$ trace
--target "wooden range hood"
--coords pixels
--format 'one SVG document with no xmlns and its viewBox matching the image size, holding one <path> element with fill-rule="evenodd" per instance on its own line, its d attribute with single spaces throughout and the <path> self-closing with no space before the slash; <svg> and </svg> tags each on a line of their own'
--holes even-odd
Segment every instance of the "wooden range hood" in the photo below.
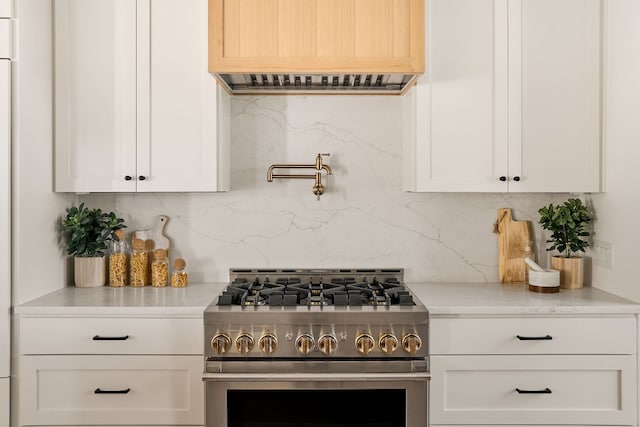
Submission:
<svg viewBox="0 0 640 427">
<path fill-rule="evenodd" d="M 403 94 L 425 70 L 425 27 L 424 0 L 209 0 L 209 72 L 215 75 L 225 88 L 232 94 L 289 94 L 294 93 Z"/>
</svg>

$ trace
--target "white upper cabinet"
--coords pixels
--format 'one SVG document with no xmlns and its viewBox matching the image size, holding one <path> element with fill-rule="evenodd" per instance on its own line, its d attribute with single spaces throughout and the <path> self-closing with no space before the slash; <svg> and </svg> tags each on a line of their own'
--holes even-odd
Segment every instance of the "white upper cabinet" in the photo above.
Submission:
<svg viewBox="0 0 640 427">
<path fill-rule="evenodd" d="M 600 83 L 601 43 L 600 0 L 427 0 L 426 73 L 405 97 L 405 190 L 431 192 L 600 192 Z"/>
<path fill-rule="evenodd" d="M 207 0 L 55 0 L 55 192 L 143 192 L 224 191 L 228 189 L 228 96 L 217 87 L 215 78 L 207 72 Z"/>
</svg>

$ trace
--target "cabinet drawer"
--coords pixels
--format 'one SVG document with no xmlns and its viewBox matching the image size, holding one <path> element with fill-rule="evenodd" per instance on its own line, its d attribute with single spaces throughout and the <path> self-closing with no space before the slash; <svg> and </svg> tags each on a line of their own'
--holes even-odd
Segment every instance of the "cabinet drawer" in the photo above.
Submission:
<svg viewBox="0 0 640 427">
<path fill-rule="evenodd" d="M 431 318 L 430 323 L 430 354 L 608 354 L 636 354 L 636 321 L 634 317 L 580 318 L 575 317 L 561 318 L 515 318 Z"/>
<path fill-rule="evenodd" d="M 431 366 L 430 419 L 433 424 L 472 424 L 482 420 L 482 424 L 572 424 L 635 425 L 637 396 L 636 385 L 636 360 L 633 356 L 431 356 Z"/>
<path fill-rule="evenodd" d="M 28 356 L 21 358 L 21 369 L 19 381 L 21 392 L 19 402 L 23 425 L 98 425 L 119 424 L 196 425 L 204 423 L 204 391 L 202 380 L 203 358 L 199 356 Z"/>
<path fill-rule="evenodd" d="M 46 318 L 29 317 L 21 319 L 21 354 L 184 354 L 203 355 L 203 325 L 201 319 L 182 319 L 170 318 L 166 319 L 128 318 Z"/>
</svg>

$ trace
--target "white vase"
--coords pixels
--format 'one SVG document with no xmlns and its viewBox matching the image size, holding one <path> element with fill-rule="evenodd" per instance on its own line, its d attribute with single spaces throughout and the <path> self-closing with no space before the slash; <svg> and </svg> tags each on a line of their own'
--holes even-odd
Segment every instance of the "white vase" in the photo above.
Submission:
<svg viewBox="0 0 640 427">
<path fill-rule="evenodd" d="M 75 286 L 84 288 L 104 286 L 106 281 L 106 257 L 74 257 L 74 280 Z"/>
</svg>

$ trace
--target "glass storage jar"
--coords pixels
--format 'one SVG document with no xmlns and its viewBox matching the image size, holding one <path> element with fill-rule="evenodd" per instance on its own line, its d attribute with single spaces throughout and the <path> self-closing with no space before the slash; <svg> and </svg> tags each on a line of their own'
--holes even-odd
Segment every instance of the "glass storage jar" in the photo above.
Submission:
<svg viewBox="0 0 640 427">
<path fill-rule="evenodd" d="M 117 240 L 114 239 L 111 243 L 109 255 L 109 286 L 114 287 L 123 287 L 127 285 L 128 281 L 128 263 L 129 249 L 123 230 L 118 230 L 114 232 Z"/>
<path fill-rule="evenodd" d="M 174 261 L 174 266 L 171 277 L 171 287 L 184 287 L 188 285 L 188 273 L 186 270 L 186 262 L 183 258 L 179 258 Z"/>
<path fill-rule="evenodd" d="M 163 249 L 156 249 L 153 253 L 153 259 L 151 263 L 151 287 L 164 287 L 168 285 L 169 275 L 169 265 L 168 254 L 167 250 Z"/>
<path fill-rule="evenodd" d="M 145 249 L 145 244 L 144 240 L 138 239 L 134 239 L 132 242 L 132 251 L 130 257 L 130 261 L 129 265 L 130 269 L 130 287 L 145 287 L 148 283 L 148 253 Z"/>
</svg>

